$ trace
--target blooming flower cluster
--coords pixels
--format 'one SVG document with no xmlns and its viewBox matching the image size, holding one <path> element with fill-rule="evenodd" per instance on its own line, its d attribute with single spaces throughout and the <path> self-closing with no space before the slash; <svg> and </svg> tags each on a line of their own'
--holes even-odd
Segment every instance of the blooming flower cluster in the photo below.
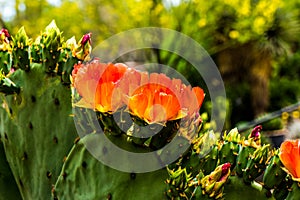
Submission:
<svg viewBox="0 0 300 200">
<path fill-rule="evenodd" d="M 198 113 L 204 98 L 204 91 L 199 87 L 193 87 L 183 84 L 180 79 L 172 79 L 164 74 L 143 72 L 138 71 L 121 63 L 114 64 L 112 63 L 101 63 L 98 59 L 89 63 L 83 64 L 82 63 L 75 65 L 72 73 L 73 85 L 82 98 L 76 105 L 82 107 L 91 108 L 97 111 L 104 112 L 113 113 L 120 108 L 125 107 L 133 115 L 138 117 L 148 123 L 159 123 L 171 120 L 175 120 L 185 117 L 193 116 Z"/>
</svg>

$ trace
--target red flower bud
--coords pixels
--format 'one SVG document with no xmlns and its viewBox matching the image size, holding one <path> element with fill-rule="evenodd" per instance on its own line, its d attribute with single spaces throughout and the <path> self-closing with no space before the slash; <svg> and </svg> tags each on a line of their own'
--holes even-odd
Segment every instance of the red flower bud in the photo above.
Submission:
<svg viewBox="0 0 300 200">
<path fill-rule="evenodd" d="M 259 126 L 254 127 L 251 133 L 251 137 L 250 135 L 251 138 L 256 138 L 260 136 L 260 131 L 262 130 L 262 126 L 261 125 L 257 125 Z"/>
<path fill-rule="evenodd" d="M 8 31 L 8 30 L 3 28 L 0 32 L 0 36 L 2 34 L 4 34 L 6 38 L 10 39 L 10 35 Z"/>
<path fill-rule="evenodd" d="M 91 34 L 93 33 L 88 33 L 84 35 L 82 39 L 81 44 L 83 47 L 88 41 L 90 45 L 91 43 Z"/>
</svg>

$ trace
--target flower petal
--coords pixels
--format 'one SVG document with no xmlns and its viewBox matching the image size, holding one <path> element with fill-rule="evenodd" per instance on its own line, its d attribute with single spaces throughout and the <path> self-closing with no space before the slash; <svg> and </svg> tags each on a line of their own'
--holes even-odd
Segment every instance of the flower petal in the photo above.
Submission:
<svg viewBox="0 0 300 200">
<path fill-rule="evenodd" d="M 300 178 L 300 150 L 299 148 L 300 140 L 290 140 L 286 141 L 281 144 L 279 157 L 284 166 L 295 179 Z"/>
</svg>

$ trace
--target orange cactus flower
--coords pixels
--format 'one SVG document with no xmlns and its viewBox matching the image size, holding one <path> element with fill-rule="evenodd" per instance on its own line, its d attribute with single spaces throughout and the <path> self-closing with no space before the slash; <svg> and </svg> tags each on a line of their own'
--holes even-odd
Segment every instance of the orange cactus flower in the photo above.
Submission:
<svg viewBox="0 0 300 200">
<path fill-rule="evenodd" d="M 144 120 L 148 123 L 152 123 L 161 122 L 169 120 L 173 120 L 178 118 L 180 114 L 180 104 L 177 98 L 173 92 L 165 86 L 153 83 L 149 83 L 138 88 L 129 99 L 129 110 L 135 115 Z"/>
<path fill-rule="evenodd" d="M 279 157 L 284 166 L 286 171 L 293 176 L 293 180 L 300 182 L 300 141 L 299 139 L 297 140 L 290 140 L 286 141 L 281 144 Z"/>
<path fill-rule="evenodd" d="M 126 65 L 122 64 L 113 64 L 111 63 L 107 64 L 101 63 L 97 60 L 92 62 L 84 65 L 83 64 L 75 65 L 72 75 L 73 81 L 73 85 L 82 98 L 76 105 L 78 106 L 95 109 L 101 112 L 113 112 L 124 104 L 122 100 L 120 90 L 116 89 L 119 81 L 125 73 L 129 69 Z"/>
<path fill-rule="evenodd" d="M 128 106 L 130 113 L 144 120 L 148 123 L 156 123 L 165 122 L 170 120 L 174 120 L 188 116 L 192 116 L 199 111 L 204 98 L 204 93 L 202 89 L 198 87 L 187 86 L 178 79 L 172 79 L 163 74 L 142 72 L 129 68 L 124 64 L 119 63 L 115 64 L 110 63 L 108 64 L 100 63 L 99 59 L 90 63 L 75 65 L 72 74 L 72 82 L 77 91 L 82 98 L 76 105 L 97 110 L 101 112 L 113 112 L 124 105 Z"/>
<path fill-rule="evenodd" d="M 179 119 L 187 116 L 187 115 L 191 116 L 199 111 L 201 105 L 204 98 L 204 93 L 202 89 L 198 87 L 192 88 L 182 84 L 181 80 L 177 79 L 171 79 L 164 74 L 150 73 L 148 82 L 144 75 L 144 78 L 140 78 L 142 83 L 140 87 L 136 87 L 136 89 L 133 93 L 129 93 L 129 99 L 127 104 L 131 113 L 136 116 L 144 120 L 148 123 L 159 123 L 171 120 Z"/>
</svg>

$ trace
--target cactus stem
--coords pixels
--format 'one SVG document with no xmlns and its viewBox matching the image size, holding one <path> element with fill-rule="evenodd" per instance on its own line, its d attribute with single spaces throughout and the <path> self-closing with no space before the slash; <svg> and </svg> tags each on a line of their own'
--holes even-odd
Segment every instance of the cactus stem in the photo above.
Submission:
<svg viewBox="0 0 300 200">
<path fill-rule="evenodd" d="M 259 191 L 262 191 L 263 188 L 261 184 L 257 183 L 256 181 L 252 181 L 251 184 L 251 186 Z"/>
</svg>

